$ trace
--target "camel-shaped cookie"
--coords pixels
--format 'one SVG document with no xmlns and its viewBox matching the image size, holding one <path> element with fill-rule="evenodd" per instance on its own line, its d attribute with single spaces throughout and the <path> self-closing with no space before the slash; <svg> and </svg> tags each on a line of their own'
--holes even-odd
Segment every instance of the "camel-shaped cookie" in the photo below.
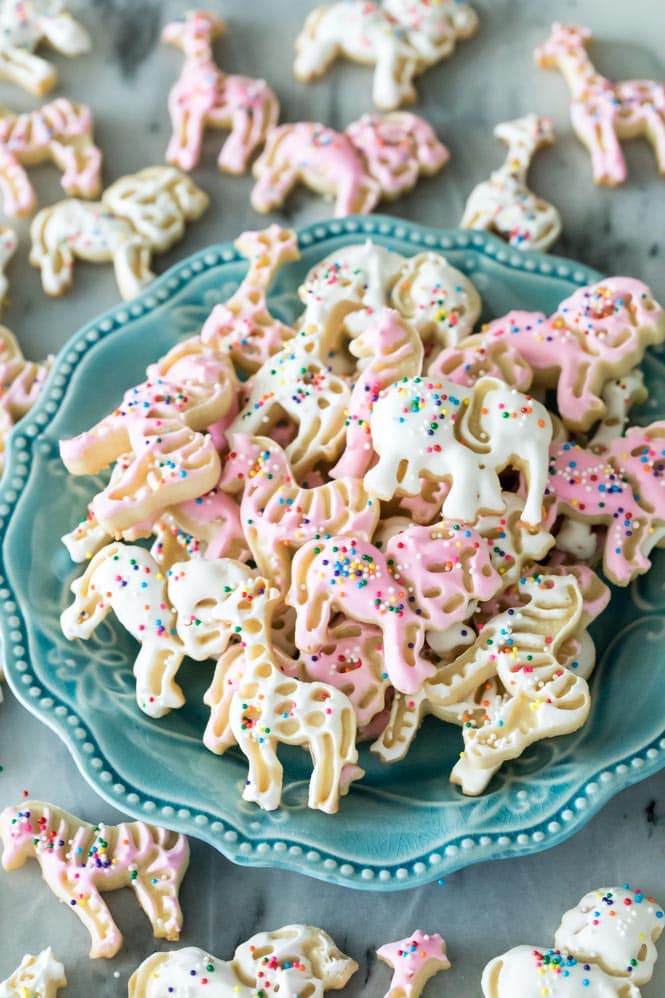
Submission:
<svg viewBox="0 0 665 998">
<path fill-rule="evenodd" d="M 126 300 L 136 297 L 155 277 L 150 268 L 152 252 L 165 252 L 185 234 L 185 223 L 199 218 L 208 206 L 208 196 L 186 176 L 172 167 L 157 166 L 121 178 L 107 188 L 99 202 L 88 202 L 72 199 L 59 202 L 39 211 L 31 226 L 32 245 L 29 262 L 40 269 L 43 289 L 48 294 L 56 297 L 71 287 L 74 258 L 100 263 L 112 262 L 121 296 Z"/>
<path fill-rule="evenodd" d="M 374 64 L 373 102 L 382 110 L 392 110 L 417 98 L 413 78 L 453 52 L 458 39 L 467 39 L 475 33 L 478 23 L 477 15 L 469 4 L 460 0 L 440 0 L 435 4 L 422 0 L 384 0 L 383 4 L 362 0 L 348 0 L 316 8 L 308 15 L 304 26 L 296 41 L 295 75 L 299 80 L 310 81 L 321 77 L 341 54 L 356 62 Z"/>
<path fill-rule="evenodd" d="M 329 534 L 352 534 L 368 541 L 379 519 L 380 507 L 365 490 L 360 478 L 343 478 L 312 488 L 299 488 L 285 453 L 271 438 L 237 433 L 230 436 L 231 451 L 225 459 L 220 486 L 230 492 L 242 491 L 240 514 L 245 536 L 259 573 L 270 579 L 274 586 L 284 593 L 290 584 L 290 566 L 293 553 L 310 539 Z"/>
<path fill-rule="evenodd" d="M 3 0 L 0 4 L 0 79 L 9 81 L 38 96 L 52 89 L 57 80 L 57 74 L 53 66 L 43 58 L 33 53 L 43 43 L 65 56 L 76 57 L 88 51 L 90 47 L 90 38 L 84 27 L 70 14 L 62 0 Z"/>
<path fill-rule="evenodd" d="M 214 346 L 219 352 L 228 353 L 237 367 L 246 374 L 254 373 L 294 335 L 296 331 L 270 314 L 266 300 L 267 293 L 278 270 L 287 263 L 299 259 L 298 239 L 294 231 L 277 225 L 272 225 L 263 230 L 243 232 L 233 244 L 249 262 L 249 268 L 238 288 L 227 301 L 214 307 L 201 330 L 201 340 Z"/>
<path fill-rule="evenodd" d="M 634 578 L 650 569 L 649 553 L 665 539 L 665 422 L 660 421 L 646 427 L 632 426 L 623 437 L 616 437 L 600 455 L 573 442 L 553 443 L 550 448 L 549 479 L 545 494 L 555 502 L 550 515 L 562 513 L 589 525 L 605 525 L 607 532 L 603 547 L 603 561 L 605 574 L 618 585 L 626 585 Z"/>
<path fill-rule="evenodd" d="M 101 185 L 100 177 L 102 153 L 94 143 L 92 115 L 88 107 L 61 97 L 47 103 L 37 110 L 16 114 L 0 106 L 0 192 L 2 196 L 4 214 L 11 216 L 30 215 L 37 200 L 24 167 L 51 160 L 62 172 L 61 185 L 69 196 L 91 198 L 98 196 Z"/>
<path fill-rule="evenodd" d="M 559 236 L 561 229 L 561 219 L 555 207 L 533 193 L 527 185 L 527 174 L 531 160 L 538 149 L 554 144 L 554 133 L 551 120 L 532 113 L 521 118 L 498 124 L 493 134 L 508 145 L 505 162 L 485 181 L 476 186 L 468 197 L 461 223 L 462 228 L 485 230 L 495 233 L 511 245 L 519 249 L 546 251 Z"/>
<path fill-rule="evenodd" d="M 95 474 L 123 455 L 132 454 L 127 467 L 91 501 L 90 509 L 103 528 L 114 536 L 138 525 L 149 524 L 143 534 L 148 534 L 153 522 L 169 506 L 202 496 L 216 485 L 220 472 L 220 460 L 210 436 L 203 432 L 208 425 L 226 414 L 235 396 L 237 381 L 230 359 L 217 353 L 195 336 L 177 345 L 156 363 L 147 367 L 147 380 L 126 391 L 120 405 L 86 432 L 60 443 L 61 458 L 71 474 Z"/>
<path fill-rule="evenodd" d="M 415 693 L 436 670 L 421 654 L 427 629 L 440 630 L 464 619 L 473 611 L 477 598 L 487 598 L 499 588 L 500 579 L 491 567 L 487 550 L 478 534 L 474 530 L 452 523 L 443 523 L 426 538 L 427 546 L 418 565 L 408 565 L 408 580 L 402 578 L 390 550 L 385 554 L 372 544 L 347 537 L 337 537 L 308 543 L 297 552 L 292 565 L 292 584 L 287 600 L 296 610 L 296 643 L 303 652 L 314 652 L 329 643 L 329 626 L 333 607 L 353 619 L 379 627 L 383 633 L 385 671 L 394 687 L 406 693 Z"/>
<path fill-rule="evenodd" d="M 166 154 L 167 161 L 185 171 L 193 169 L 199 162 L 204 131 L 208 128 L 230 129 L 230 133 L 223 146 L 218 159 L 219 169 L 234 174 L 243 173 L 251 156 L 265 141 L 269 129 L 276 124 L 279 116 L 279 104 L 274 93 L 265 81 L 242 76 L 225 74 L 215 63 L 212 53 L 212 41 L 226 30 L 226 23 L 213 13 L 191 10 L 181 19 L 172 21 L 163 28 L 162 41 L 183 49 L 185 61 L 180 78 L 172 87 L 167 100 L 173 132 Z"/>
<path fill-rule="evenodd" d="M 665 175 L 665 84 L 648 80 L 634 80 L 615 83 L 600 74 L 593 65 L 586 50 L 593 40 L 593 34 L 588 28 L 573 24 L 565 25 L 554 22 L 549 39 L 535 51 L 535 62 L 544 69 L 557 68 L 563 73 L 572 95 L 570 115 L 574 131 L 591 154 L 594 181 L 598 184 L 618 185 L 625 181 L 627 173 L 625 160 L 620 145 L 621 140 L 643 136 L 652 144 L 659 172 Z"/>
<path fill-rule="evenodd" d="M 189 846 L 185 836 L 142 822 L 124 822 L 118 825 L 90 824 L 51 804 L 28 800 L 0 812 L 0 838 L 3 844 L 2 865 L 7 872 L 20 868 L 28 858 L 34 858 L 40 865 L 43 878 L 52 891 L 84 924 L 91 936 L 90 958 L 113 957 L 122 946 L 122 936 L 101 896 L 104 892 L 131 885 L 141 907 L 150 921 L 155 937 L 176 941 L 183 922 L 177 893 L 189 861 Z"/>
<path fill-rule="evenodd" d="M 270 588 L 266 580 L 259 577 L 235 586 L 232 592 L 221 596 L 212 612 L 214 619 L 223 622 L 230 632 L 239 634 L 245 649 L 242 673 L 234 678 L 220 676 L 206 698 L 214 711 L 218 706 L 213 694 L 217 689 L 224 700 L 224 716 L 217 714 L 215 743 L 208 738 L 205 743 L 221 754 L 234 740 L 248 760 L 249 771 L 242 798 L 255 802 L 265 810 L 274 810 L 280 805 L 283 775 L 276 751 L 278 743 L 307 746 L 314 762 L 309 786 L 308 807 L 330 813 L 338 811 L 340 794 L 347 793 L 351 782 L 365 775 L 357 766 L 356 717 L 352 705 L 343 693 L 327 683 L 300 681 L 296 676 L 286 676 L 280 667 L 271 639 L 272 617 L 281 599 L 278 591 Z M 219 647 L 217 631 L 214 627 L 209 642 L 206 625 L 197 620 L 197 640 L 203 640 L 210 647 Z M 229 701 L 225 691 L 230 683 L 236 686 Z M 179 629 L 183 620 L 179 614 Z"/>
<path fill-rule="evenodd" d="M 470 389 L 445 380 L 431 380 L 421 377 L 401 381 L 382 392 L 373 408 L 370 422 L 373 447 L 380 460 L 365 476 L 365 486 L 381 499 L 389 500 L 397 493 L 415 495 L 419 493 L 421 476 L 451 483 L 441 511 L 445 518 L 473 522 L 480 513 L 503 512 L 504 506 L 498 473 L 509 466 L 522 468 L 528 480 L 528 492 L 523 514 L 524 520 L 535 527 L 541 523 L 543 495 L 547 479 L 547 451 L 552 431 L 549 413 L 542 404 L 493 378 L 483 377 Z"/>
<path fill-rule="evenodd" d="M 394 112 L 384 115 L 365 115 L 341 132 L 314 122 L 301 122 L 282 125 L 269 131 L 265 148 L 252 167 L 257 181 L 251 193 L 251 204 L 256 211 L 266 213 L 280 206 L 296 183 L 303 183 L 316 192 L 335 197 L 334 213 L 337 217 L 372 212 L 381 198 L 395 199 L 415 185 L 420 174 L 434 174 L 448 161 L 449 153 L 424 118 L 405 112 Z"/>
<path fill-rule="evenodd" d="M 55 956 L 52 950 L 49 946 L 36 955 L 26 954 L 20 964 L 8 978 L 0 983 L 0 998 L 22 998 L 27 995 L 31 998 L 55 998 L 59 990 L 67 986 L 64 966 Z"/>
<path fill-rule="evenodd" d="M 624 277 L 612 277 L 578 289 L 560 304 L 550 317 L 538 312 L 512 311 L 488 324 L 480 333 L 466 341 L 466 347 L 475 344 L 487 348 L 495 341 L 507 342 L 533 370 L 535 387 L 556 388 L 558 411 L 566 426 L 574 431 L 585 432 L 606 415 L 606 407 L 600 395 L 608 381 L 626 374 L 642 361 L 646 346 L 663 342 L 665 338 L 665 312 L 654 299 L 648 287 L 640 281 Z"/>
<path fill-rule="evenodd" d="M 194 947 L 150 955 L 134 972 L 129 981 L 129 998 L 161 998 L 170 993 L 175 998 L 185 998 L 193 986 L 204 988 L 207 998 L 254 998 L 263 991 L 265 995 L 279 994 L 279 998 L 299 998 L 304 994 L 322 997 L 327 990 L 337 990 L 343 988 L 358 968 L 356 963 L 339 950 L 330 936 L 321 929 L 304 925 L 288 925 L 276 930 L 257 933 L 237 948 L 231 961 L 224 961 L 213 956 L 207 951 Z"/>
</svg>

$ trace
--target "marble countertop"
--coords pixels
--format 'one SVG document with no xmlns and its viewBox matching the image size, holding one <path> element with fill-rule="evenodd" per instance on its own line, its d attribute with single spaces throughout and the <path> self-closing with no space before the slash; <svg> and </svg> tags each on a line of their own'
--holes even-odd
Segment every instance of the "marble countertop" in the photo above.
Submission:
<svg viewBox="0 0 665 998">
<path fill-rule="evenodd" d="M 361 964 L 347 994 L 378 998 L 386 992 L 390 975 L 374 956 L 376 946 L 420 928 L 445 935 L 454 968 L 431 984 L 425 995 L 479 996 L 481 969 L 489 958 L 519 943 L 548 944 L 563 912 L 591 887 L 629 882 L 665 901 L 665 772 L 620 794 L 573 839 L 541 855 L 474 866 L 427 887 L 386 896 L 352 892 L 289 873 L 235 868 L 204 843 L 192 842 L 192 864 L 180 894 L 186 919 L 181 945 L 198 945 L 228 959 L 239 942 L 259 930 L 299 920 L 321 925 Z M 535 110 L 553 117 L 557 145 L 536 157 L 529 185 L 561 210 L 564 231 L 554 251 L 606 272 L 633 274 L 647 281 L 661 300 L 665 297 L 664 179 L 658 177 L 650 148 L 639 142 L 625 145 L 630 179 L 622 190 L 594 189 L 589 160 L 568 126 L 568 92 L 560 74 L 537 71 L 532 62 L 532 49 L 547 36 L 550 20 L 577 20 L 592 27 L 599 38 L 592 53 L 598 67 L 610 77 L 665 79 L 665 67 L 657 33 L 662 30 L 662 0 L 636 0 L 624 6 L 602 0 L 477 0 L 482 25 L 478 36 L 419 80 L 421 110 L 452 151 L 447 168 L 390 207 L 394 214 L 439 227 L 458 223 L 468 191 L 502 161 L 505 149 L 491 136 L 494 123 Z M 169 133 L 165 95 L 181 69 L 181 54 L 159 43 L 160 26 L 185 7 L 171 0 L 72 0 L 71 6 L 94 36 L 94 53 L 71 62 L 55 56 L 60 76 L 59 93 L 92 105 L 96 135 L 104 153 L 105 181 L 162 160 Z M 209 0 L 229 22 L 229 33 L 215 46 L 219 62 L 226 70 L 266 77 L 281 98 L 283 120 L 321 120 L 339 128 L 370 109 L 371 70 L 340 62 L 321 82 L 307 86 L 292 78 L 292 43 L 313 0 Z M 89 961 L 87 934 L 44 887 L 34 863 L 11 875 L 0 875 L 0 980 L 17 965 L 22 954 L 52 944 L 66 965 L 71 997 L 123 995 L 130 971 L 157 947 L 130 891 L 111 895 L 110 905 L 127 943 L 114 961 Z M 27 714 L 5 688 L 5 700 L 0 709 L 0 807 L 20 799 L 24 789 L 36 799 L 50 799 L 85 818 L 112 821 L 119 816 L 88 788 L 56 736 Z M 81 324 L 118 301 L 111 268 L 76 264 L 73 293 L 60 300 L 46 300 L 28 258 L 27 222 L 20 222 L 21 247 L 9 268 L 10 303 L 2 317 L 32 359 L 58 349 Z M 209 132 L 202 165 L 193 176 L 211 195 L 211 209 L 170 254 L 154 259 L 158 271 L 198 248 L 262 224 L 247 200 L 252 180 L 221 175 L 214 166 L 221 135 Z M 328 204 L 300 189 L 275 218 L 295 225 L 329 216 Z M 61 197 L 56 174 L 48 166 L 30 171 L 42 205 Z M 37 101 L 0 82 L 0 101 L 20 110 L 34 108 Z M 665 954 L 651 984 L 643 989 L 644 998 L 665 994 Z"/>
</svg>

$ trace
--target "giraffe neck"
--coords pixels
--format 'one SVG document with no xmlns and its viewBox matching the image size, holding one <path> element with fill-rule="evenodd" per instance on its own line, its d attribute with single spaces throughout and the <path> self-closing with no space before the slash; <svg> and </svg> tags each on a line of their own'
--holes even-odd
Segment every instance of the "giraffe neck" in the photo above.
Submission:
<svg viewBox="0 0 665 998">
<path fill-rule="evenodd" d="M 571 91 L 572 98 L 582 98 L 588 91 L 609 86 L 608 80 L 597 72 L 585 48 L 580 47 L 573 50 L 560 52 L 557 61 L 559 67 Z"/>
<path fill-rule="evenodd" d="M 213 55 L 211 42 L 209 38 L 197 38 L 185 38 L 182 45 L 185 56 L 185 69 L 188 71 L 200 71 L 201 68 L 213 63 Z"/>
<path fill-rule="evenodd" d="M 532 140 L 518 141 L 513 139 L 509 144 L 504 162 L 494 174 L 500 177 L 509 177 L 525 185 L 530 164 L 537 147 L 536 142 Z"/>
</svg>

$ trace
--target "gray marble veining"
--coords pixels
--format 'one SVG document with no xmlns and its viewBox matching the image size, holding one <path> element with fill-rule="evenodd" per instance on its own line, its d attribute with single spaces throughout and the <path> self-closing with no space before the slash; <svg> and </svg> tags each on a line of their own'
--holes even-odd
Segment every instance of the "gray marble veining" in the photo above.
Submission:
<svg viewBox="0 0 665 998">
<path fill-rule="evenodd" d="M 323 925 L 362 966 L 347 994 L 377 998 L 387 990 L 389 973 L 374 957 L 375 946 L 420 927 L 446 935 L 454 969 L 434 981 L 425 995 L 479 996 L 481 968 L 491 956 L 518 943 L 549 944 L 561 912 L 592 886 L 630 881 L 665 899 L 665 773 L 622 793 L 575 838 L 541 855 L 469 868 L 427 888 L 382 896 L 347 891 L 288 873 L 235 868 L 204 844 L 194 842 L 192 865 L 181 894 L 187 923 L 181 944 L 202 946 L 225 958 L 255 930 L 298 920 Z M 607 272 L 634 274 L 649 282 L 658 296 L 665 297 L 665 180 L 657 176 L 651 149 L 639 142 L 625 144 L 630 178 L 622 190 L 597 190 L 592 183 L 589 157 L 572 134 L 568 120 L 568 92 L 561 76 L 534 68 L 532 49 L 547 36 L 550 20 L 578 20 L 593 27 L 599 39 L 592 52 L 598 68 L 611 77 L 664 79 L 662 0 L 636 0 L 624 6 L 602 0 L 479 0 L 480 34 L 419 80 L 420 110 L 451 149 L 450 165 L 390 207 L 393 214 L 438 226 L 456 225 L 468 191 L 502 161 L 505 148 L 491 136 L 494 123 L 534 110 L 553 117 L 557 144 L 537 157 L 529 178 L 532 189 L 557 205 L 563 217 L 563 234 L 553 250 Z M 165 95 L 181 69 L 182 54 L 159 43 L 160 26 L 187 6 L 172 0 L 72 0 L 71 5 L 94 36 L 94 53 L 72 62 L 56 57 L 62 94 L 88 102 L 94 110 L 98 140 L 105 153 L 105 181 L 162 160 L 169 134 Z M 321 120 L 340 128 L 370 108 L 371 70 L 341 62 L 320 82 L 306 86 L 292 78 L 292 43 L 314 0 L 206 0 L 230 22 L 227 35 L 215 46 L 220 65 L 230 71 L 266 77 L 282 99 L 282 120 Z M 24 952 L 52 943 L 66 964 L 71 998 L 125 994 L 128 975 L 146 954 L 158 948 L 129 891 L 111 897 L 111 907 L 126 936 L 126 947 L 114 961 L 88 961 L 86 933 L 41 883 L 34 864 L 10 876 L 0 874 L 0 980 L 14 967 Z M 24 789 L 36 798 L 50 798 L 82 816 L 112 820 L 118 816 L 86 786 L 57 737 L 33 720 L 7 692 L 0 714 L 0 806 L 19 800 Z M 43 297 L 37 272 L 28 265 L 27 222 L 21 222 L 21 247 L 9 270 L 11 304 L 2 317 L 33 358 L 57 349 L 79 325 L 118 301 L 111 268 L 76 265 L 73 294 L 54 302 Z M 154 261 L 158 269 L 211 242 L 227 240 L 262 221 L 249 207 L 250 178 L 223 177 L 214 166 L 223 134 L 208 133 L 202 165 L 193 176 L 211 195 L 211 209 L 171 253 Z M 329 205 L 300 189 L 274 217 L 296 224 L 328 216 Z M 61 197 L 56 175 L 50 167 L 30 171 L 43 204 Z M 0 100 L 20 110 L 37 106 L 35 100 L 6 84 L 0 84 Z M 652 984 L 644 989 L 645 998 L 665 995 L 665 954 Z"/>
</svg>

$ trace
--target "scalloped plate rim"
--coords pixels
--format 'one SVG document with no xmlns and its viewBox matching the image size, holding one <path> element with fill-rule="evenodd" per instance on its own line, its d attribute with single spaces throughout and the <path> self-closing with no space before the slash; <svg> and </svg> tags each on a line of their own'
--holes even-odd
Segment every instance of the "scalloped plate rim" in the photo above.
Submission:
<svg viewBox="0 0 665 998">
<path fill-rule="evenodd" d="M 29 671 L 16 669 L 10 632 L 20 629 L 25 638 L 25 620 L 5 571 L 5 536 L 22 487 L 31 470 L 31 461 L 18 461 L 18 452 L 31 451 L 40 434 L 39 417 L 45 415 L 48 402 L 64 402 L 77 363 L 112 331 L 168 302 L 194 275 L 206 269 L 243 259 L 231 242 L 213 244 L 181 260 L 154 281 L 136 300 L 115 306 L 84 325 L 61 348 L 37 405 L 16 425 L 8 441 L 6 467 L 0 486 L 0 507 L 7 505 L 9 512 L 0 517 L 0 585 L 9 591 L 0 608 L 0 635 L 8 684 L 19 702 L 63 740 L 86 782 L 109 804 L 139 819 L 158 820 L 158 813 L 174 828 L 207 842 L 236 864 L 296 871 L 320 880 L 373 891 L 387 891 L 425 884 L 478 862 L 540 852 L 569 838 L 595 815 L 614 795 L 665 767 L 665 740 L 662 735 L 590 775 L 568 793 L 552 819 L 513 830 L 510 835 L 474 833 L 472 837 L 459 834 L 441 843 L 436 852 L 429 848 L 426 853 L 403 862 L 367 863 L 341 859 L 332 851 L 308 847 L 307 843 L 282 842 L 280 837 L 251 836 L 214 815 L 178 808 L 140 788 L 123 785 L 122 792 L 113 790 L 119 779 L 100 780 L 101 767 L 91 765 L 101 755 L 107 772 L 115 769 L 100 752 L 82 752 L 80 743 L 87 742 L 99 749 L 89 725 L 51 691 L 34 698 L 21 680 Z M 597 280 L 603 276 L 591 268 L 565 258 L 515 250 L 491 234 L 469 230 L 437 229 L 388 216 L 374 215 L 319 221 L 297 229 L 300 244 L 308 247 L 331 237 L 351 235 L 405 238 L 417 248 L 437 250 L 456 249 L 482 253 L 508 269 L 572 280 L 579 284 Z M 78 353 L 78 361 L 66 360 L 70 352 Z M 19 618 L 20 625 L 9 624 L 10 616 Z M 84 351 L 74 349 L 81 343 L 88 345 Z M 33 430 L 22 438 L 27 426 Z"/>
</svg>

